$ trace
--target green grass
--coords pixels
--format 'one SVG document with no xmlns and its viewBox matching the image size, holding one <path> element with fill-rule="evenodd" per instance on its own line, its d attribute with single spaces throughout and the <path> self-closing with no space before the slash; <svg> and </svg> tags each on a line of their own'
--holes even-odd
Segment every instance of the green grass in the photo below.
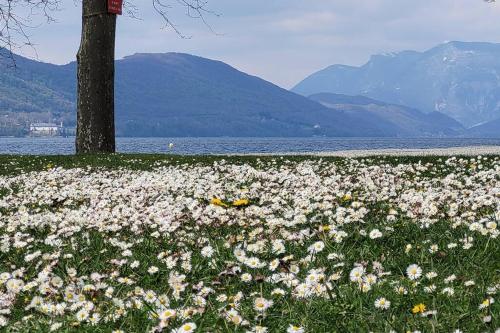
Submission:
<svg viewBox="0 0 500 333">
<path fill-rule="evenodd" d="M 9 230 L 9 223 L 23 214 L 19 206 L 8 204 L 0 209 L 0 238 L 9 237 L 9 248 L 0 252 L 0 273 L 24 267 L 23 281 L 33 281 L 40 271 L 39 263 L 48 264 L 50 259 L 39 259 L 26 263 L 25 256 L 36 251 L 48 254 L 58 251 L 62 253 L 52 271 L 68 284 L 74 280 L 68 274 L 68 268 L 76 268 L 79 278 L 97 272 L 108 276 L 113 273 L 136 281 L 130 286 L 113 279 L 106 279 L 108 285 L 114 288 L 116 299 L 130 300 L 136 286 L 170 296 L 172 309 L 192 306 L 193 286 L 201 282 L 215 291 L 206 297 L 205 312 L 189 319 L 197 324 L 199 332 L 245 332 L 258 323 L 267 327 L 269 332 L 285 332 L 290 324 L 303 326 L 306 332 L 385 332 L 394 331 L 451 332 L 458 327 L 465 332 L 494 332 L 500 325 L 500 301 L 497 290 L 493 296 L 497 301 L 485 310 L 477 307 L 489 296 L 488 289 L 500 283 L 500 244 L 498 239 L 473 233 L 465 226 L 452 227 L 451 217 L 440 216 L 425 229 L 416 220 L 400 212 L 395 221 L 387 222 L 389 208 L 399 209 L 388 199 L 371 200 L 366 185 L 360 183 L 352 186 L 352 199 L 344 199 L 334 193 L 333 209 L 350 208 L 354 201 L 361 201 L 368 210 L 363 223 L 350 223 L 336 227 L 348 234 L 341 242 L 336 242 L 318 227 L 330 224 L 323 208 L 316 208 L 307 213 L 307 225 L 273 227 L 265 221 L 252 220 L 240 214 L 241 209 L 228 208 L 223 212 L 239 223 L 228 226 L 214 218 L 210 224 L 199 224 L 187 208 L 176 216 L 181 224 L 174 233 L 162 233 L 160 237 L 155 236 L 156 227 L 146 222 L 139 233 L 126 226 L 117 231 L 92 228 L 73 231 L 67 236 L 49 223 L 41 225 L 27 224 L 17 230 Z M 166 155 L 116 155 L 106 156 L 0 156 L 0 181 L 33 172 L 33 178 L 41 171 L 77 168 L 90 169 L 89 174 L 115 170 L 109 177 L 121 177 L 127 170 L 152 171 L 162 167 L 191 168 L 202 165 L 216 171 L 214 164 L 223 160 L 230 165 L 250 165 L 261 171 L 289 168 L 298 174 L 295 168 L 299 163 L 312 161 L 318 165 L 317 173 L 325 177 L 330 176 L 334 165 L 346 183 L 351 175 L 359 181 L 364 175 L 349 171 L 350 161 L 338 158 L 284 157 L 193 157 Z M 271 274 L 267 267 L 252 269 L 238 263 L 243 271 L 237 275 L 229 272 L 236 262 L 233 252 L 236 245 L 246 246 L 259 240 L 283 239 L 286 233 L 297 233 L 309 227 L 312 233 L 303 241 L 285 240 L 286 253 L 281 255 L 272 254 L 269 242 L 257 257 L 266 262 L 280 257 L 281 262 L 276 272 L 289 272 L 294 264 L 300 268 L 297 278 L 302 282 L 311 268 L 322 268 L 327 276 L 343 271 L 340 279 L 332 283 L 325 297 L 296 298 L 291 296 L 290 288 L 263 280 Z M 64 324 L 58 332 L 110 332 L 116 328 L 129 332 L 147 332 L 157 323 L 150 318 L 155 309 L 145 303 L 140 309 L 127 308 L 127 314 L 115 321 L 102 322 L 95 326 L 77 322 L 70 313 L 53 317 L 25 307 L 38 292 L 36 288 L 21 293 L 9 317 L 9 325 L 0 330 L 4 332 L 48 332 L 51 323 L 58 322 Z M 407 171 L 401 173 L 409 182 L 401 192 L 412 189 L 424 191 L 424 186 L 451 173 L 460 173 L 460 179 L 474 176 L 477 171 L 469 157 L 461 170 L 457 165 L 444 166 L 445 157 L 375 157 L 363 160 L 366 166 L 428 165 L 427 169 L 419 174 Z M 178 301 L 174 298 L 168 282 L 171 271 L 157 255 L 165 251 L 177 258 L 187 252 L 192 252 L 191 271 L 185 274 L 189 288 Z M 90 199 L 68 203 L 55 200 L 53 204 L 30 202 L 22 207 L 30 218 L 42 215 L 47 218 L 68 217 L 74 212 L 90 206 Z M 356 263 L 365 263 L 369 273 L 373 272 L 373 263 L 381 263 L 385 272 L 392 272 L 385 278 L 380 278 L 368 293 L 361 291 L 357 284 L 349 281 L 349 273 Z M 239 291 L 246 295 L 237 311 L 252 324 L 246 328 L 234 326 L 221 316 L 221 308 L 230 309 L 230 301 L 220 302 L 215 297 L 221 294 L 234 297 Z M 117 310 L 117 305 L 101 291 L 81 293 L 96 305 L 96 309 L 104 316 Z M 29 198 L 31 189 L 17 183 L 11 187 L 0 187 L 0 199 Z M 426 272 L 435 271 L 439 276 L 431 281 L 422 276 L 416 285 L 405 276 L 405 268 L 416 263 Z M 253 292 L 275 302 L 262 317 L 253 308 Z M 315 255 L 312 262 L 300 262 L 307 254 L 307 247 L 317 241 L 323 241 L 326 249 Z M 475 209 L 475 220 L 493 217 L 500 202 Z M 298 204 L 293 197 L 280 203 L 275 215 L 286 220 L 288 209 L 294 209 Z M 216 251 L 212 261 L 200 255 L 200 239 L 206 239 Z M 256 178 L 235 179 L 234 175 L 224 181 L 247 187 L 258 181 L 262 181 L 265 190 L 268 183 Z M 412 307 L 420 303 L 425 304 L 428 310 L 436 310 L 438 315 L 426 317 L 411 313 Z M 33 240 L 28 246 L 17 248 L 11 245 L 17 231 Z M 390 309 L 383 311 L 374 307 L 374 302 L 379 296 L 391 300 Z M 124 257 L 119 246 L 111 244 L 111 238 L 127 244 L 132 257 Z M 60 290 L 42 297 L 53 302 L 61 302 L 65 294 Z M 55 233 L 63 242 L 56 247 L 45 244 L 44 240 Z M 269 208 L 273 204 L 251 197 L 251 207 Z M 482 162 L 484 171 L 500 165 L 497 157 Z M 383 238 L 371 239 L 363 234 L 376 228 L 382 230 Z M 474 236 L 473 248 L 464 251 L 460 240 Z M 284 288 L 288 293 L 281 297 L 270 295 L 276 287 Z M 168 332 L 182 324 L 182 320 L 176 319 L 163 331 Z M 241 275 L 244 271 L 254 276 L 251 282 L 241 282 Z M 445 296 L 440 291 L 453 286 L 454 296 Z M 344 260 L 328 259 L 330 253 L 343 254 Z M 423 288 L 432 284 L 437 288 L 435 293 L 426 293 Z M 160 271 L 154 275 L 147 272 L 150 266 L 158 266 Z M 127 259 L 121 267 L 110 263 L 116 259 Z M 439 251 L 430 254 L 429 247 L 438 244 Z M 446 283 L 445 277 L 456 275 L 454 282 Z M 405 288 L 406 294 L 395 292 L 397 286 Z M 139 268 L 130 267 L 134 259 L 140 262 Z M 476 285 L 468 287 L 463 284 L 472 279 Z M 483 317 L 491 315 L 491 322 L 483 323 Z M 470 207 L 461 207 L 462 213 L 471 211 Z M 208 197 L 201 207 L 210 206 Z M 312 206 L 317 204 L 312 198 L 308 203 Z M 441 213 L 449 208 L 440 205 Z M 293 259 L 286 261 L 284 257 L 292 255 Z"/>
<path fill-rule="evenodd" d="M 0 175 L 14 175 L 34 171 L 41 171 L 56 167 L 67 168 L 84 168 L 115 169 L 123 168 L 133 170 L 152 170 L 160 166 L 181 165 L 211 165 L 215 162 L 226 161 L 232 164 L 248 164 L 255 167 L 272 162 L 277 165 L 307 161 L 322 161 L 336 163 L 340 163 L 346 159 L 335 157 L 293 156 L 222 156 L 206 155 L 194 156 L 163 154 L 116 154 L 104 155 L 98 154 L 96 155 L 72 155 L 38 156 L 0 155 Z M 366 160 L 368 165 L 383 163 L 392 166 L 400 164 L 419 163 L 434 163 L 441 159 L 446 159 L 446 156 L 404 156 L 398 157 L 374 156 L 367 158 L 359 158 L 355 160 Z M 469 158 L 464 156 L 457 156 L 457 158 Z M 447 172 L 441 168 L 439 172 Z"/>
</svg>

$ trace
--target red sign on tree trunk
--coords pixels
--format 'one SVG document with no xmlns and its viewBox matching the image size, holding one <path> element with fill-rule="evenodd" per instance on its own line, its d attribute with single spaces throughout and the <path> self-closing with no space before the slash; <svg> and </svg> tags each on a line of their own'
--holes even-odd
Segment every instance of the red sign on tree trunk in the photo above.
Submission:
<svg viewBox="0 0 500 333">
<path fill-rule="evenodd" d="M 120 15 L 122 14 L 122 10 L 123 0 L 108 0 L 108 12 L 114 14 Z"/>
</svg>

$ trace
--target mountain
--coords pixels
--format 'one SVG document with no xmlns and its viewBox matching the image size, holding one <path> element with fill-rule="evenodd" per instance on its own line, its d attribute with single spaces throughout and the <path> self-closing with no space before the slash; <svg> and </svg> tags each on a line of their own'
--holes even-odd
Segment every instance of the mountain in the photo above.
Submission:
<svg viewBox="0 0 500 333">
<path fill-rule="evenodd" d="M 449 117 L 438 112 L 434 112 L 426 114 L 418 110 L 399 105 L 389 104 L 362 96 L 350 96 L 338 94 L 326 93 L 310 95 L 309 98 L 318 102 L 327 107 L 331 108 L 337 112 L 342 112 L 351 118 L 355 118 L 360 122 L 365 122 L 367 121 L 385 136 L 394 137 L 443 136 L 456 136 L 461 134 L 464 129 L 461 124 Z"/>
<path fill-rule="evenodd" d="M 469 128 L 465 133 L 465 136 L 471 137 L 494 138 L 500 138 L 500 118 L 495 120 Z"/>
<path fill-rule="evenodd" d="M 343 119 L 318 103 L 288 91 L 256 77 L 241 72 L 224 63 L 190 55 L 175 53 L 165 54 L 137 54 L 117 61 L 116 78 L 116 91 L 117 125 L 125 134 L 134 133 L 142 135 L 169 136 L 309 136 L 317 135 L 336 136 L 356 136 L 359 132 L 357 126 L 345 126 L 349 119 Z"/>
<path fill-rule="evenodd" d="M 243 73 L 224 63 L 187 54 L 167 53 L 163 54 L 137 54 L 116 61 L 116 125 L 117 135 L 124 136 L 205 137 L 209 136 L 258 137 L 291 137 L 324 136 L 346 137 L 431 136 L 456 135 L 458 126 L 441 114 L 424 115 L 418 111 L 367 99 L 362 97 L 336 96 L 334 104 L 329 96 L 315 96 L 311 99 L 286 90 L 254 76 Z M 4 57 L 0 78 L 0 133 L 14 133 L 8 129 L 35 121 L 61 121 L 70 126 L 75 124 L 76 104 L 76 63 L 61 66 L 43 63 L 15 55 L 16 68 L 8 67 L 11 63 Z"/>
<path fill-rule="evenodd" d="M 76 64 L 61 66 L 34 61 L 14 54 L 13 60 L 6 56 L 4 49 L 0 48 L 0 114 L 20 120 L 31 120 L 48 121 L 52 118 L 71 124 L 75 122 L 76 79 Z"/>
<path fill-rule="evenodd" d="M 409 106 L 428 113 L 438 111 L 455 119 L 467 127 L 500 118 L 500 44 L 469 42 L 448 42 L 424 52 L 406 51 L 372 56 L 368 63 L 360 67 L 334 65 L 313 74 L 298 84 L 291 90 L 305 96 L 326 92 L 351 95 L 361 95 L 394 104 Z"/>
<path fill-rule="evenodd" d="M 245 74 L 223 63 L 185 54 L 168 53 L 164 54 L 138 54 L 116 61 L 116 123 L 117 135 L 128 136 L 311 136 L 315 135 L 334 136 L 358 136 L 365 127 L 354 124 L 347 126 L 349 119 L 343 119 L 337 114 L 316 102 L 276 86 L 259 78 Z M 3 57 L 0 75 L 0 115 L 10 119 L 16 119 L 15 123 L 26 123 L 32 121 L 64 120 L 66 125 L 75 124 L 76 78 L 76 63 L 61 66 L 46 64 L 15 55 L 15 67 L 11 66 L 11 62 Z"/>
</svg>

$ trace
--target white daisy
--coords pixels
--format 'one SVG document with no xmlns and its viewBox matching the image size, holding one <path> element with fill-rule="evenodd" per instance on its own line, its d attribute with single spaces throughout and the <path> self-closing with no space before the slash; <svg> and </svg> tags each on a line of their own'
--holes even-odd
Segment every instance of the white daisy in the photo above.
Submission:
<svg viewBox="0 0 500 333">
<path fill-rule="evenodd" d="M 381 233 L 379 229 L 374 229 L 369 233 L 369 237 L 372 239 L 374 239 L 381 238 L 383 236 L 382 231 Z"/>
<path fill-rule="evenodd" d="M 389 309 L 391 302 L 385 298 L 383 297 L 379 298 L 377 298 L 374 304 L 376 308 L 385 310 Z"/>
<path fill-rule="evenodd" d="M 406 273 L 409 279 L 411 280 L 415 280 L 419 279 L 422 275 L 422 270 L 417 264 L 413 264 L 407 267 L 409 268 L 406 269 Z"/>
</svg>

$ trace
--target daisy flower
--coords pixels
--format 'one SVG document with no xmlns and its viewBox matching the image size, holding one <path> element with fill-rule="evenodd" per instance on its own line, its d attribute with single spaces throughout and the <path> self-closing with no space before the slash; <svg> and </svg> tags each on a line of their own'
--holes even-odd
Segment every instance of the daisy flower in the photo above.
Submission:
<svg viewBox="0 0 500 333">
<path fill-rule="evenodd" d="M 315 243 L 308 248 L 308 252 L 313 254 L 321 252 L 325 247 L 325 246 L 324 242 L 320 241 L 319 241 Z"/>
<path fill-rule="evenodd" d="M 407 275 L 410 280 L 415 280 L 419 279 L 422 275 L 422 270 L 418 265 L 414 264 L 411 265 L 407 267 L 406 272 Z"/>
<path fill-rule="evenodd" d="M 89 315 L 88 311 L 84 309 L 82 309 L 76 313 L 76 319 L 80 322 L 84 321 L 88 319 Z"/>
<path fill-rule="evenodd" d="M 148 273 L 152 275 L 158 272 L 159 271 L 158 267 L 154 266 L 152 266 L 148 268 Z"/>
<path fill-rule="evenodd" d="M 165 309 L 159 313 L 159 319 L 163 321 L 168 320 L 176 316 L 176 311 L 171 309 Z"/>
<path fill-rule="evenodd" d="M 296 326 L 291 324 L 287 329 L 287 333 L 304 333 L 304 328 L 299 326 Z"/>
<path fill-rule="evenodd" d="M 359 266 L 358 266 L 354 268 L 353 268 L 350 273 L 350 280 L 353 282 L 361 282 L 363 277 L 365 273 L 365 269 L 363 267 Z"/>
<path fill-rule="evenodd" d="M 264 298 L 260 297 L 254 300 L 254 309 L 260 312 L 264 312 L 265 311 L 270 307 L 272 306 L 273 302 L 272 300 L 268 300 Z"/>
<path fill-rule="evenodd" d="M 252 279 L 252 275 L 247 273 L 245 273 L 241 275 L 241 279 L 242 281 L 247 283 L 251 281 Z"/>
<path fill-rule="evenodd" d="M 381 238 L 383 236 L 382 231 L 381 233 L 379 229 L 374 229 L 369 233 L 369 237 L 372 239 L 374 239 Z"/>
<path fill-rule="evenodd" d="M 179 333 L 190 333 L 194 332 L 197 327 L 198 326 L 194 323 L 190 322 L 184 324 L 176 330 L 172 332 Z"/>
<path fill-rule="evenodd" d="M 377 298 L 374 304 L 376 308 L 380 309 L 385 310 L 389 309 L 391 302 L 386 299 L 387 298 L 382 297 L 381 298 Z"/>
<path fill-rule="evenodd" d="M 206 247 L 202 248 L 201 253 L 202 256 L 207 258 L 211 258 L 212 257 L 214 253 L 214 249 L 210 246 L 204 246 Z"/>
</svg>

